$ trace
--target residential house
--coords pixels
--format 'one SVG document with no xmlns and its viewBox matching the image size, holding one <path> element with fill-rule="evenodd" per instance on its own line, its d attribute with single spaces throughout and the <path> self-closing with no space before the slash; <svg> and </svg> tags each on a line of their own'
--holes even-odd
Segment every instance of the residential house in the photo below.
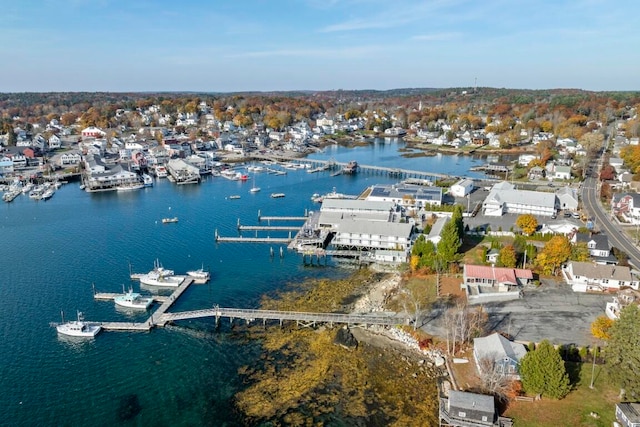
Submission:
<svg viewBox="0 0 640 427">
<path fill-rule="evenodd" d="M 487 253 L 485 257 L 485 262 L 495 265 L 497 263 L 500 252 L 497 248 L 491 248 Z"/>
<path fill-rule="evenodd" d="M 545 169 L 539 166 L 534 166 L 529 170 L 528 175 L 528 179 L 531 180 L 540 180 L 545 178 L 546 174 L 546 173 Z"/>
<path fill-rule="evenodd" d="M 559 180 L 570 180 L 571 178 L 571 167 L 569 166 L 561 166 L 557 165 L 555 166 L 554 175 L 554 179 Z"/>
<path fill-rule="evenodd" d="M 447 426 L 458 427 L 469 427 L 506 426 L 511 425 L 511 420 L 507 418 L 499 417 L 496 411 L 494 397 L 489 395 L 483 395 L 464 391 L 450 390 L 448 398 L 441 398 L 440 403 L 439 414 L 440 420 L 445 422 Z"/>
<path fill-rule="evenodd" d="M 556 214 L 557 208 L 557 200 L 555 194 L 525 190 L 521 190 L 515 189 L 514 185 L 504 181 L 493 186 L 483 203 L 483 214 L 489 216 L 501 216 L 506 213 L 529 214 L 544 216 L 552 216 Z"/>
<path fill-rule="evenodd" d="M 452 196 L 457 197 L 461 197 L 459 198 L 465 197 L 472 192 L 474 188 L 474 184 L 473 180 L 469 179 L 462 179 L 451 186 L 449 192 Z"/>
<path fill-rule="evenodd" d="M 441 239 L 441 234 L 444 227 L 449 221 L 450 217 L 447 216 L 443 217 L 439 217 L 433 225 L 430 231 L 426 237 L 426 241 L 431 241 L 435 246 L 439 243 Z"/>
<path fill-rule="evenodd" d="M 478 372 L 482 374 L 489 370 L 505 375 L 517 380 L 520 379 L 518 370 L 521 359 L 526 355 L 527 351 L 524 345 L 509 340 L 497 332 L 487 336 L 474 339 L 474 347 L 473 352 Z"/>
<path fill-rule="evenodd" d="M 105 132 L 98 128 L 94 126 L 91 126 L 86 128 L 81 131 L 81 136 L 84 138 L 102 138 L 107 135 L 106 134 Z"/>
<path fill-rule="evenodd" d="M 0 176 L 6 175 L 10 174 L 14 172 L 14 164 L 12 158 L 5 156 L 1 156 L 0 159 Z"/>
<path fill-rule="evenodd" d="M 57 149 L 59 149 L 61 146 L 61 140 L 58 136 L 54 134 L 48 140 L 48 148 L 52 150 Z"/>
<path fill-rule="evenodd" d="M 622 220 L 632 224 L 640 224 L 640 193 L 616 193 L 612 198 L 611 203 L 612 213 L 622 219 Z"/>
<path fill-rule="evenodd" d="M 612 247 L 606 234 L 580 233 L 576 233 L 572 239 L 572 243 L 586 243 L 590 255 L 596 263 L 603 264 L 617 264 L 617 260 L 615 256 L 612 255 L 611 250 Z"/>
<path fill-rule="evenodd" d="M 59 162 L 60 166 L 79 164 L 82 159 L 81 155 L 78 153 L 70 152 L 66 152 L 61 154 L 59 158 Z"/>
<path fill-rule="evenodd" d="M 616 418 L 620 424 L 624 427 L 640 427 L 640 402 L 624 402 L 622 403 L 617 403 L 615 412 Z"/>
<path fill-rule="evenodd" d="M 618 157 L 610 157 L 609 160 L 609 164 L 614 168 L 616 172 L 620 172 L 623 168 L 624 163 L 622 159 Z"/>
<path fill-rule="evenodd" d="M 489 266 L 473 265 L 464 264 L 463 269 L 463 285 L 469 304 L 487 302 L 492 301 L 517 299 L 521 297 L 521 289 L 533 279 L 533 275 L 531 270 Z"/>
<path fill-rule="evenodd" d="M 577 211 L 579 204 L 578 196 L 577 191 L 575 188 L 568 186 L 558 188 L 556 191 L 556 195 L 558 202 L 558 207 L 563 210 Z"/>
<path fill-rule="evenodd" d="M 626 288 L 618 291 L 616 296 L 613 297 L 612 302 L 606 302 L 605 313 L 609 319 L 616 320 L 619 318 L 620 311 L 627 306 L 631 304 L 640 304 L 640 294 L 637 290 Z"/>
<path fill-rule="evenodd" d="M 534 154 L 520 154 L 518 158 L 518 164 L 522 166 L 528 166 L 531 162 L 532 161 L 539 158 L 540 157 Z"/>
<path fill-rule="evenodd" d="M 631 274 L 629 267 L 616 265 L 602 264 L 598 264 L 590 262 L 584 262 L 570 261 L 567 265 L 562 268 L 562 273 L 565 280 L 572 288 L 574 292 L 585 292 L 592 291 L 596 292 L 615 291 L 626 285 L 638 290 L 638 282 Z"/>
</svg>

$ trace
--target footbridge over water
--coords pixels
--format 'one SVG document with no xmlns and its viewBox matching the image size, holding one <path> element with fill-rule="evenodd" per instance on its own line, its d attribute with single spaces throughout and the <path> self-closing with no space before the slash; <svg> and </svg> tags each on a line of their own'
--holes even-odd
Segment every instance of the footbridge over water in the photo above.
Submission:
<svg viewBox="0 0 640 427">
<path fill-rule="evenodd" d="M 226 308 L 215 306 L 210 309 L 168 313 L 164 313 L 155 320 L 157 324 L 164 323 L 164 324 L 175 321 L 210 317 L 214 317 L 217 324 L 220 318 L 229 318 L 231 322 L 235 319 L 241 319 L 249 323 L 261 319 L 264 325 L 268 321 L 278 321 L 281 326 L 284 320 L 295 321 L 298 325 L 307 326 L 314 326 L 318 323 L 339 324 L 346 324 L 352 326 L 363 326 L 376 325 L 393 326 L 407 323 L 408 319 L 395 313 L 370 313 L 356 314 L 303 312 L 268 310 Z"/>
</svg>

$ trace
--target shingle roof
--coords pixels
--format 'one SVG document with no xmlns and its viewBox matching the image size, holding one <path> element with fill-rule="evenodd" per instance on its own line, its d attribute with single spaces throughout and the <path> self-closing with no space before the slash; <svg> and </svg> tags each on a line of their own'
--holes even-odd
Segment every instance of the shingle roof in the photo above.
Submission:
<svg viewBox="0 0 640 427">
<path fill-rule="evenodd" d="M 518 361 L 525 356 L 526 352 L 524 345 L 509 340 L 503 336 L 497 333 L 492 334 L 487 336 L 474 339 L 474 351 L 479 358 L 490 357 L 496 360 L 506 356 L 513 360 Z"/>
<path fill-rule="evenodd" d="M 589 262 L 582 262 L 572 261 L 571 266 L 574 276 L 580 276 L 592 279 L 610 279 L 629 282 L 633 280 L 631 274 L 630 270 L 627 266 L 607 265 L 597 264 Z"/>
</svg>

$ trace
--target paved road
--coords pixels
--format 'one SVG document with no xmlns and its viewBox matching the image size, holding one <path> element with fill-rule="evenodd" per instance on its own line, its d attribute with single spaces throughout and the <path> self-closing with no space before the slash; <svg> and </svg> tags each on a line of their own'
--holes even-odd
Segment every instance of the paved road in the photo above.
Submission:
<svg viewBox="0 0 640 427">
<path fill-rule="evenodd" d="M 629 262 L 635 269 L 640 269 L 640 250 L 628 239 L 626 235 L 617 228 L 611 221 L 608 215 L 601 206 L 598 199 L 598 179 L 594 177 L 592 172 L 591 176 L 587 177 L 583 184 L 582 191 L 582 197 L 583 205 L 585 209 L 591 217 L 595 218 L 595 223 L 601 230 L 607 234 L 610 243 L 615 247 L 625 252 L 629 257 Z"/>
</svg>

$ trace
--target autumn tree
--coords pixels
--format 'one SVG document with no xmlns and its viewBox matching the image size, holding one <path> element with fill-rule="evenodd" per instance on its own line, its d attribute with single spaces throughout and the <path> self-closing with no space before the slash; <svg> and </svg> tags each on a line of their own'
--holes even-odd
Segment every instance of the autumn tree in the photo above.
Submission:
<svg viewBox="0 0 640 427">
<path fill-rule="evenodd" d="M 600 180 L 603 181 L 609 181 L 614 179 L 616 174 L 615 168 L 612 165 L 608 164 L 604 164 L 600 172 Z"/>
<path fill-rule="evenodd" d="M 529 235 L 533 234 L 536 230 L 538 226 L 538 222 L 535 216 L 531 214 L 524 214 L 519 216 L 516 220 L 516 224 L 522 231 L 525 235 Z"/>
<path fill-rule="evenodd" d="M 551 237 L 537 256 L 535 262 L 537 266 L 543 274 L 556 274 L 561 265 L 568 260 L 571 255 L 571 244 L 567 237 L 562 235 Z"/>
<path fill-rule="evenodd" d="M 621 397 L 627 401 L 638 401 L 640 396 L 640 309 L 636 304 L 631 304 L 621 310 L 619 318 L 612 326 L 609 331 L 610 337 L 605 351 L 606 367 L 610 377 L 621 390 Z"/>
<path fill-rule="evenodd" d="M 561 399 L 569 393 L 571 387 L 564 363 L 560 355 L 549 341 L 543 340 L 534 350 L 527 353 L 520 362 L 519 372 L 521 377 L 524 390 L 528 393 L 535 394 L 540 394 L 555 399 Z"/>
<path fill-rule="evenodd" d="M 487 314 L 482 307 L 471 307 L 463 303 L 459 303 L 445 311 L 444 318 L 445 331 L 446 335 L 447 353 L 455 355 L 459 346 L 468 343 L 475 337 L 482 336 L 485 331 L 488 318 Z"/>
<path fill-rule="evenodd" d="M 505 371 L 504 366 L 496 362 L 495 358 L 491 357 L 484 357 L 478 360 L 480 384 L 481 391 L 486 394 L 494 396 L 504 402 L 508 401 L 511 395 L 513 395 L 515 389 L 519 387 L 518 381 L 515 380 Z"/>
<path fill-rule="evenodd" d="M 515 249 L 513 245 L 505 245 L 500 251 L 498 255 L 497 264 L 500 267 L 504 267 L 515 268 L 517 261 L 517 255 Z"/>
<path fill-rule="evenodd" d="M 584 262 L 589 260 L 590 256 L 590 251 L 586 242 L 577 242 L 571 245 L 571 252 L 570 259 L 574 261 Z"/>
<path fill-rule="evenodd" d="M 603 340 L 608 340 L 610 337 L 610 330 L 613 325 L 614 321 L 606 316 L 604 315 L 600 315 L 592 322 L 591 327 L 591 332 L 594 337 Z"/>
</svg>

